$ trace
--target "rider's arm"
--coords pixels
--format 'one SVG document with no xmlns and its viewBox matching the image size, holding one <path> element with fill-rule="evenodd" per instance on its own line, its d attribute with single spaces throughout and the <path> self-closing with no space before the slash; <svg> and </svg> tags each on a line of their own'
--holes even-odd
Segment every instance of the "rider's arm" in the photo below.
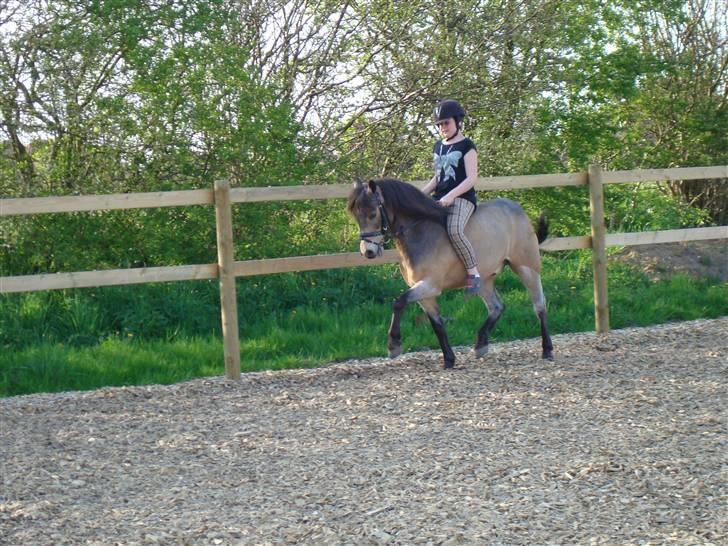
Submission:
<svg viewBox="0 0 728 546">
<path fill-rule="evenodd" d="M 437 180 L 438 180 L 437 174 L 435 174 L 431 180 L 423 187 L 421 191 L 427 195 L 429 196 L 434 190 L 437 184 Z"/>
</svg>

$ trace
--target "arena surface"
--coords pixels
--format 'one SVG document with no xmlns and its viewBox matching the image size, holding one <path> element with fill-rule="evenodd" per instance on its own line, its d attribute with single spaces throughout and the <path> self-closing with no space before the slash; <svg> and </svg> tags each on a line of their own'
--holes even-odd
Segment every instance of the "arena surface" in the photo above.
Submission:
<svg viewBox="0 0 728 546">
<path fill-rule="evenodd" d="M 728 435 L 726 426 L 728 371 L 728 317 L 717 319 L 617 331 L 602 339 L 591 333 L 554 336 L 555 362 L 541 361 L 539 339 L 497 344 L 483 360 L 473 360 L 469 348 L 458 349 L 456 370 L 442 370 L 439 351 L 407 354 L 393 361 L 378 359 L 338 363 L 320 369 L 247 374 L 237 384 L 218 377 L 170 386 L 108 388 L 90 392 L 24 396 L 0 400 L 0 543 L 9 545 L 62 544 L 444 544 L 516 545 L 521 544 L 728 544 Z"/>
</svg>

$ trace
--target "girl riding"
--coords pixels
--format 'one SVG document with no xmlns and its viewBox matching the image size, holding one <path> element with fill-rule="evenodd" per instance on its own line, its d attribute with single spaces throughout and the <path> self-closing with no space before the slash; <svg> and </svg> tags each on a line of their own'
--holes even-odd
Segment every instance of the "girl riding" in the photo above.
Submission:
<svg viewBox="0 0 728 546">
<path fill-rule="evenodd" d="M 467 271 L 466 296 L 477 294 L 481 287 L 481 280 L 474 251 L 464 232 L 465 225 L 477 206 L 477 200 L 474 185 L 477 175 L 477 151 L 474 142 L 462 134 L 462 125 L 465 112 L 456 100 L 442 100 L 433 110 L 433 121 L 443 138 L 434 145 L 433 154 L 435 165 L 435 173 L 433 177 L 422 190 L 425 194 L 430 195 L 443 206 L 449 208 L 447 231 L 455 251 L 463 263 Z"/>
</svg>

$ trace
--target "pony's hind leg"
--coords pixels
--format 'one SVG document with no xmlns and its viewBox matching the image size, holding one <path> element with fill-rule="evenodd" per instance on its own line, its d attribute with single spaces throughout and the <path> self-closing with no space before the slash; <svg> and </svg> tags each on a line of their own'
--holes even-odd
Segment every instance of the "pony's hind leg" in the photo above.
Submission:
<svg viewBox="0 0 728 546">
<path fill-rule="evenodd" d="M 417 302 L 427 314 L 433 329 L 437 337 L 443 353 L 443 368 L 451 368 L 454 366 L 455 356 L 449 342 L 443 320 L 441 315 L 435 298 L 427 298 Z"/>
<path fill-rule="evenodd" d="M 474 350 L 477 358 L 484 356 L 488 352 L 489 338 L 489 334 L 492 329 L 503 313 L 505 306 L 494 288 L 495 274 L 483 280 L 484 281 L 480 291 L 480 296 L 483 300 L 488 310 L 488 316 L 481 328 L 479 329 Z"/>
<path fill-rule="evenodd" d="M 531 268 L 526 266 L 513 267 L 514 272 L 519 276 L 526 287 L 531 298 L 535 312 L 540 322 L 541 335 L 542 339 L 542 358 L 549 360 L 553 360 L 553 347 L 548 328 L 546 302 L 542 286 L 540 274 Z"/>
</svg>

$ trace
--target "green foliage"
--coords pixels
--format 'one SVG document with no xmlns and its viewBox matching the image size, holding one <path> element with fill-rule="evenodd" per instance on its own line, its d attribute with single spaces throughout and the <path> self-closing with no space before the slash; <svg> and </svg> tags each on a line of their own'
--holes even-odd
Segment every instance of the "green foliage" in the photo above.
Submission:
<svg viewBox="0 0 728 546">
<path fill-rule="evenodd" d="M 15 349 L 41 343 L 60 343 L 77 347 L 91 345 L 108 338 L 155 340 L 171 340 L 180 337 L 209 336 L 220 332 L 219 296 L 216 281 L 197 281 L 88 289 L 51 291 L 5 295 L 0 301 L 0 347 Z M 363 298 L 376 305 L 388 303 L 402 287 L 401 277 L 394 265 L 375 268 L 359 268 L 258 277 L 242 278 L 237 280 L 238 309 L 244 328 L 259 321 L 263 317 L 287 314 L 297 309 L 321 305 L 333 309 L 350 309 L 358 306 Z"/>
<path fill-rule="evenodd" d="M 209 188 L 222 176 L 241 187 L 348 181 L 352 175 L 423 180 L 432 176 L 431 155 L 435 134 L 429 122 L 434 101 L 447 96 L 459 99 L 467 110 L 466 131 L 478 144 L 480 176 L 584 171 L 595 160 L 612 169 L 728 164 L 728 112 L 725 85 L 725 30 L 720 13 L 703 4 L 675 0 L 559 1 L 469 0 L 432 9 L 432 2 L 372 2 L 364 9 L 349 2 L 300 3 L 199 1 L 95 0 L 89 2 L 29 0 L 7 4 L 0 46 L 0 194 L 3 198 Z M 111 382 L 164 381 L 204 374 L 218 366 L 219 307 L 216 283 L 197 282 L 4 296 L 0 301 L 0 331 L 6 392 L 30 392 L 34 383 L 79 388 Z M 403 288 L 395 267 L 238 279 L 239 307 L 247 338 L 242 342 L 246 365 L 279 367 L 380 352 L 390 300 Z M 0 218 L 0 276 L 216 262 L 213 210 L 208 206 Z M 233 208 L 237 260 L 351 251 L 357 233 L 341 202 L 244 203 Z M 725 223 L 728 213 L 726 184 L 697 182 L 606 187 L 608 231 L 638 231 Z M 613 326 L 726 314 L 722 287 L 681 279 L 654 285 L 619 269 L 615 275 Z M 555 330 L 591 329 L 590 264 L 582 257 L 561 263 L 547 280 Z M 546 211 L 553 236 L 589 234 L 588 198 L 584 187 L 498 193 L 522 202 L 532 219 Z M 507 274 L 501 281 L 512 304 L 495 337 L 536 335 L 529 306 L 515 279 Z M 462 306 L 456 296 L 443 298 L 443 310 L 454 320 L 453 339 L 467 344 L 483 313 L 476 303 Z M 186 351 L 198 355 L 199 367 L 180 364 L 181 372 L 143 374 L 143 359 L 189 363 Z M 432 347 L 432 334 L 413 320 L 404 325 L 413 347 Z M 103 359 L 119 363 L 120 374 L 102 378 L 96 364 Z M 33 369 L 36 378 L 25 383 L 11 370 Z M 55 377 L 88 378 L 64 384 Z"/>
<path fill-rule="evenodd" d="M 35 293 L 6 296 L 0 302 L 0 395 L 93 388 L 109 385 L 168 383 L 223 373 L 219 320 L 219 299 L 216 282 L 194 282 Z M 238 280 L 238 300 L 241 335 L 241 358 L 244 371 L 320 365 L 332 361 L 384 355 L 392 301 L 406 287 L 393 266 L 247 278 Z M 728 293 L 724 284 L 680 276 L 654 283 L 637 271 L 613 262 L 610 266 L 610 311 L 612 328 L 657 324 L 669 321 L 716 317 L 728 314 Z M 552 334 L 594 330 L 591 258 L 587 251 L 545 256 L 543 281 L 549 305 L 549 318 Z M 529 297 L 517 277 L 507 270 L 499 278 L 496 285 L 508 308 L 491 336 L 494 342 L 540 335 Z M 483 304 L 475 298 L 464 304 L 461 292 L 451 291 L 440 298 L 441 310 L 446 321 L 451 344 L 470 346 L 486 314 Z M 414 305 L 403 315 L 402 330 L 405 351 L 437 349 L 437 342 L 428 322 Z"/>
<path fill-rule="evenodd" d="M 281 35 L 280 48 L 263 41 L 265 23 L 280 7 L 267 1 L 259 8 L 193 0 L 162 4 L 140 0 L 53 1 L 53 11 L 39 0 L 30 0 L 8 16 L 14 24 L 1 43 L 2 126 L 8 153 L 0 154 L 0 194 L 7 197 L 209 188 L 215 178 L 228 177 L 236 187 L 348 180 L 350 175 L 389 175 L 412 180 L 430 178 L 433 132 L 428 123 L 433 100 L 447 95 L 459 98 L 468 112 L 466 128 L 479 147 L 480 175 L 527 174 L 583 170 L 595 159 L 613 169 L 728 163 L 728 111 L 720 85 L 721 48 L 705 49 L 721 32 L 713 18 L 677 1 L 528 3 L 472 0 L 428 17 L 429 3 L 372 3 L 365 16 L 338 2 L 301 6 L 286 22 L 309 20 L 321 51 L 297 51 L 290 35 Z M 120 267 L 214 262 L 211 212 L 208 207 L 7 218 L 0 220 L 0 270 L 4 275 Z M 238 259 L 341 251 L 350 245 L 350 224 L 338 203 L 247 204 L 234 208 Z M 690 226 L 723 221 L 728 195 L 721 185 L 672 183 L 669 187 L 610 187 L 607 192 L 608 227 L 614 231 Z M 548 210 L 554 234 L 585 234 L 587 213 L 583 192 L 566 189 L 515 195 L 533 215 Z M 686 37 L 681 49 L 668 39 L 672 32 Z M 683 206 L 679 199 L 707 210 L 710 216 Z M 348 100 L 354 113 L 335 117 L 331 112 L 343 111 Z M 703 15 L 700 32 L 685 33 Z M 346 23 L 330 26 L 340 9 Z M 327 78 L 340 72 L 340 87 Z M 168 244 L 172 235 L 185 244 Z"/>
<path fill-rule="evenodd" d="M 187 207 L 181 208 L 147 209 L 124 211 L 104 211 L 47 215 L 28 217 L 13 217 L 0 220 L 0 240 L 9 251 L 0 255 L 0 270 L 5 274 L 23 274 L 168 265 L 216 262 L 214 212 L 210 207 Z M 179 238 L 184 244 L 170 244 L 170 237 Z"/>
<path fill-rule="evenodd" d="M 41 344 L 0 358 L 0 393 L 4 395 L 27 394 L 38 392 L 54 392 L 70 390 L 84 390 L 109 386 L 117 386 L 137 384 L 167 384 L 210 375 L 220 375 L 223 371 L 221 364 L 223 358 L 221 342 L 213 338 L 180 340 L 174 342 L 156 341 L 141 344 L 113 338 L 92 346 L 78 348 L 61 344 Z"/>
<path fill-rule="evenodd" d="M 99 1 L 84 5 L 58 0 L 54 12 L 43 15 L 42 4 L 32 1 L 14 14 L 19 26 L 7 38 L 7 49 L 32 68 L 27 75 L 0 61 L 0 71 L 20 89 L 30 80 L 32 100 L 10 89 L 2 125 L 8 134 L 16 137 L 18 128 L 35 138 L 23 151 L 15 145 L 14 163 L 0 153 L 0 192 L 7 197 L 210 188 L 216 178 L 228 178 L 233 186 L 292 185 L 317 176 L 320 158 L 316 141 L 303 136 L 301 124 L 295 120 L 292 107 L 274 88 L 263 83 L 249 60 L 250 51 L 230 37 L 239 30 L 233 7 L 223 2 L 202 3 L 192 0 L 160 5 L 143 1 Z M 199 208 L 101 212 L 6 218 L 0 220 L 0 270 L 3 275 L 190 263 L 214 262 L 214 213 L 207 207 Z M 252 205 L 236 209 L 242 256 L 284 255 L 291 228 L 309 214 L 305 203 L 288 206 Z M 22 20 L 33 21 L 46 16 L 49 28 L 20 24 Z M 172 235 L 184 244 L 169 244 Z M 30 169 L 21 168 L 27 159 Z"/>
</svg>

